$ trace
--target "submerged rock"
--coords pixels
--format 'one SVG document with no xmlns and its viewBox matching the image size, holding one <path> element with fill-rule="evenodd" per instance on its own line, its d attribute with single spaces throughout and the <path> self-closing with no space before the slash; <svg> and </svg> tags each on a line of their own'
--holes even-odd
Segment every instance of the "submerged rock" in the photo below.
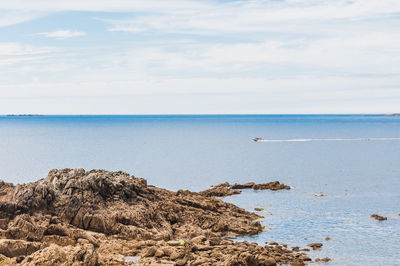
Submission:
<svg viewBox="0 0 400 266">
<path fill-rule="evenodd" d="M 317 258 L 316 257 L 315 262 L 319 263 L 322 262 L 328 262 L 332 260 L 328 257 L 327 257 L 320 259 L 321 258 Z"/>
<path fill-rule="evenodd" d="M 141 265 L 157 264 L 196 265 L 206 264 L 247 265 L 302 264 L 306 261 L 306 257 L 280 246 L 261 246 L 224 240 L 226 236 L 259 234 L 264 227 L 256 220 L 258 216 L 234 205 L 220 200 L 211 195 L 181 190 L 174 192 L 148 185 L 145 179 L 135 177 L 121 171 L 111 172 L 103 170 L 62 169 L 50 171 L 47 177 L 35 182 L 16 186 L 0 181 L 0 255 L 6 259 L 10 258 L 8 265 L 20 263 L 24 265 L 128 265 L 133 260 L 139 260 Z M 229 188 L 225 185 L 219 188 Z"/>
<path fill-rule="evenodd" d="M 370 217 L 375 219 L 379 221 L 382 221 L 387 220 L 387 217 L 381 216 L 376 214 L 372 214 L 371 216 L 370 214 Z"/>
<path fill-rule="evenodd" d="M 306 245 L 310 247 L 314 250 L 320 249 L 323 245 L 322 243 L 312 243 L 310 244 Z"/>
<path fill-rule="evenodd" d="M 257 184 L 253 182 L 249 182 L 244 184 L 240 184 L 234 183 L 236 184 L 231 185 L 227 182 L 214 186 L 207 190 L 201 191 L 200 194 L 209 197 L 224 197 L 242 193 L 241 189 L 266 190 L 278 191 L 279 190 L 290 190 L 290 186 L 282 184 L 278 181 L 274 181 L 267 183 L 261 184 Z"/>
</svg>

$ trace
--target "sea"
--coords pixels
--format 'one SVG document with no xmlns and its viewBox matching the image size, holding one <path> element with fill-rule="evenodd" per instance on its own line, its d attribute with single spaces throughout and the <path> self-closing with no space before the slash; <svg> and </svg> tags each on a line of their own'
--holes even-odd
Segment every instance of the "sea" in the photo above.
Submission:
<svg viewBox="0 0 400 266">
<path fill-rule="evenodd" d="M 267 227 L 260 235 L 237 238 L 263 245 L 267 242 L 273 241 L 303 248 L 309 243 L 320 242 L 324 244 L 320 250 L 309 252 L 312 259 L 328 257 L 333 260 L 327 265 L 400 265 L 400 116 L 370 115 L 145 115 L 97 116 L 77 115 L 73 116 L 0 116 L 0 178 L 6 182 L 25 183 L 44 178 L 52 168 L 73 168 L 123 170 L 135 176 L 146 178 L 149 184 L 173 190 L 184 189 L 200 191 L 222 182 L 239 183 L 251 182 L 264 183 L 276 180 L 288 185 L 293 189 L 282 191 L 263 191 L 243 190 L 243 194 L 222 198 L 252 212 L 256 208 L 262 208 L 260 222 Z M 371 218 L 371 213 L 388 217 L 387 221 L 378 221 Z M 254 137 L 264 138 L 265 142 L 253 142 Z"/>
</svg>

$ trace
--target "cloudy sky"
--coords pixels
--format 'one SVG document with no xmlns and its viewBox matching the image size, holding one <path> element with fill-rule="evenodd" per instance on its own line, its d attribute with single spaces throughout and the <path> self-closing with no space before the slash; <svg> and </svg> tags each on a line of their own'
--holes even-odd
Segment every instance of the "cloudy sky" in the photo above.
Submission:
<svg viewBox="0 0 400 266">
<path fill-rule="evenodd" d="M 208 0 L 145 0 L 141 1 L 129 0 L 14 0 L 0 2 L 0 113 L 85 114 L 254 113 L 385 113 L 400 112 L 400 0 L 254 0 L 250 1 Z"/>
</svg>

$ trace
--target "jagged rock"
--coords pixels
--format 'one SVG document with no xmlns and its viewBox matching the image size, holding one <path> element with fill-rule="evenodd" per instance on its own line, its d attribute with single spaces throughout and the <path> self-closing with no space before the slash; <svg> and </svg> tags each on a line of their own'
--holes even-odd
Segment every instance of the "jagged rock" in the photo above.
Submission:
<svg viewBox="0 0 400 266">
<path fill-rule="evenodd" d="M 331 259 L 328 257 L 326 257 L 322 259 L 318 258 L 315 259 L 315 262 L 319 263 L 320 262 L 329 262 Z"/>
<path fill-rule="evenodd" d="M 242 184 L 238 184 L 236 183 L 229 188 L 233 189 L 249 189 L 256 185 L 254 182 L 247 182 L 249 183 Z"/>
<path fill-rule="evenodd" d="M 275 182 L 271 182 L 263 184 L 256 184 L 252 186 L 252 189 L 257 190 L 271 190 L 275 191 L 280 190 L 289 190 L 290 188 L 291 187 L 283 184 L 282 184 L 278 181 L 273 181 Z"/>
<path fill-rule="evenodd" d="M 161 249 L 157 249 L 154 255 L 156 257 L 162 257 L 164 255 L 164 251 Z"/>
<path fill-rule="evenodd" d="M 157 248 L 153 246 L 151 247 L 150 247 L 145 250 L 144 251 L 142 256 L 145 257 L 150 257 L 154 256 L 157 251 Z"/>
<path fill-rule="evenodd" d="M 239 194 L 242 192 L 239 190 L 235 190 L 231 189 L 229 183 L 223 183 L 224 184 L 217 185 L 207 190 L 200 192 L 201 195 L 208 197 L 222 197 L 229 196 Z"/>
<path fill-rule="evenodd" d="M 34 252 L 40 249 L 41 245 L 41 243 L 35 242 L 30 242 L 22 240 L 4 239 L 0 239 L 0 254 L 1 254 L 7 257 L 12 257 L 25 256 Z"/>
<path fill-rule="evenodd" d="M 236 183 L 232 185 L 226 182 L 218 185 L 214 186 L 207 190 L 201 191 L 200 194 L 207 197 L 224 197 L 242 193 L 239 189 L 267 190 L 271 190 L 275 191 L 280 190 L 289 190 L 291 186 L 289 186 L 282 184 L 278 181 L 274 181 L 269 183 L 261 184 L 257 184 L 253 182 L 249 182 L 244 184 L 238 184 Z"/>
<path fill-rule="evenodd" d="M 371 217 L 372 218 L 377 219 L 375 220 L 382 221 L 387 220 L 387 217 L 381 216 L 376 214 L 372 214 Z"/>
<path fill-rule="evenodd" d="M 320 249 L 323 245 L 322 243 L 312 243 L 310 244 L 306 245 L 310 247 L 314 250 Z"/>
<path fill-rule="evenodd" d="M 285 248 L 263 247 L 253 244 L 222 240 L 222 236 L 251 235 L 260 233 L 264 227 L 256 220 L 258 216 L 234 205 L 215 198 L 215 193 L 198 193 L 182 190 L 174 192 L 147 185 L 146 180 L 132 176 L 121 171 L 111 172 L 103 170 L 62 169 L 50 171 L 48 176 L 35 182 L 15 186 L 0 180 L 0 256 L 10 258 L 9 265 L 127 265 L 125 258 L 130 257 L 137 259 L 144 265 L 152 263 L 185 265 L 183 264 L 199 265 L 203 264 L 248 265 L 272 265 L 268 258 L 274 254 L 283 255 L 275 257 L 277 264 L 304 263 L 298 254 Z M 225 183 L 215 187 L 231 190 L 229 183 Z M 257 189 L 267 188 L 261 184 Z"/>
</svg>

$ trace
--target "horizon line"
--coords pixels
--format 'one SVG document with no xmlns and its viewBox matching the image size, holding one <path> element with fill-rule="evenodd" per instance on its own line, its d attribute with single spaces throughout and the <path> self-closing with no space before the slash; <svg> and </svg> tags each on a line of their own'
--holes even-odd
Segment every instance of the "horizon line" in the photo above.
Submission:
<svg viewBox="0 0 400 266">
<path fill-rule="evenodd" d="M 400 112 L 394 112 L 392 113 L 208 113 L 173 113 L 163 114 L 159 113 L 149 114 L 139 114 L 141 113 L 133 114 L 106 114 L 108 113 L 102 114 L 92 114 L 88 113 L 76 114 L 66 114 L 48 113 L 44 114 L 40 113 L 14 113 L 0 114 L 0 116 L 173 116 L 203 116 L 210 115 L 214 116 L 233 115 L 231 116 L 238 115 L 385 115 L 387 116 L 400 115 Z"/>
</svg>

